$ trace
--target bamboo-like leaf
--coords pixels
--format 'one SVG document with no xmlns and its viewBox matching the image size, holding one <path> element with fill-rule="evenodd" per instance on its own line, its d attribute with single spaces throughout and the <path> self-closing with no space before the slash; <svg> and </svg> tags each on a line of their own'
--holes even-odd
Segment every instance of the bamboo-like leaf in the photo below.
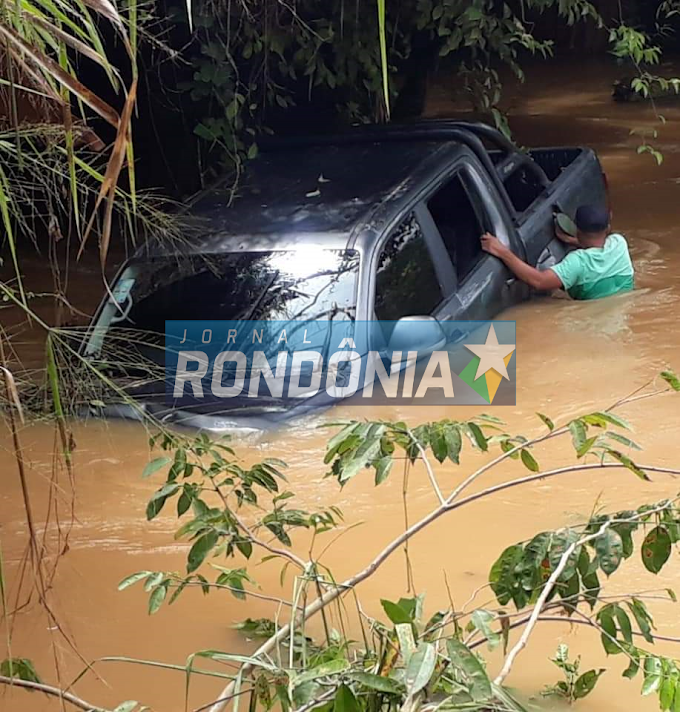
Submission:
<svg viewBox="0 0 680 712">
<path fill-rule="evenodd" d="M 123 39 L 129 54 L 132 55 L 131 49 L 123 22 L 114 4 L 109 0 L 81 0 L 85 5 L 91 8 L 96 12 L 109 20 L 119 31 Z"/>
<path fill-rule="evenodd" d="M 136 98 L 137 78 L 132 82 L 118 126 L 118 131 L 104 177 L 91 216 L 84 234 L 78 254 L 79 259 L 82 254 L 89 234 L 93 226 L 97 211 L 103 200 L 107 200 L 104 223 L 100 239 L 100 261 L 103 272 L 108 251 L 111 231 L 111 223 L 117 183 L 126 155 L 126 148 L 129 137 L 129 127 Z"/>
<path fill-rule="evenodd" d="M 120 76 L 118 71 L 115 67 L 111 66 L 105 54 L 97 51 L 84 42 L 58 27 L 40 15 L 34 13 L 28 21 L 33 24 L 40 26 L 52 36 L 57 38 L 74 49 L 80 54 L 86 57 L 106 70 L 110 77 L 115 78 L 112 83 L 116 86 L 116 81 Z"/>
<path fill-rule="evenodd" d="M 119 121 L 118 113 L 106 102 L 76 79 L 61 68 L 58 63 L 27 42 L 12 28 L 0 22 L 0 34 L 21 53 L 28 57 L 46 73 L 63 85 L 67 87 L 69 91 L 79 98 L 92 109 L 114 127 L 118 127 Z"/>
<path fill-rule="evenodd" d="M 20 300 L 25 309 L 29 309 L 24 290 L 22 276 L 19 266 L 16 248 L 16 243 L 11 212 L 10 208 L 11 204 L 11 190 L 5 173 L 0 164 L 0 214 L 7 238 L 20 296 Z"/>
<path fill-rule="evenodd" d="M 390 115 L 389 80 L 389 70 L 387 60 L 387 43 L 385 21 L 386 14 L 385 7 L 385 0 L 377 0 L 377 5 L 381 62 L 382 74 L 383 96 L 385 107 L 386 116 L 389 121 Z"/>
</svg>

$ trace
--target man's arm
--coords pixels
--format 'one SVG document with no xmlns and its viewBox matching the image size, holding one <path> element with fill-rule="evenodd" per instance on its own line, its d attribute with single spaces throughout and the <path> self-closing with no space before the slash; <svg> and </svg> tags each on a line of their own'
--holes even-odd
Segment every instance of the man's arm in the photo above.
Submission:
<svg viewBox="0 0 680 712">
<path fill-rule="evenodd" d="M 541 291 L 547 291 L 563 288 L 561 280 L 553 270 L 549 269 L 541 271 L 529 265 L 517 256 L 494 236 L 486 232 L 481 238 L 482 249 L 492 255 L 500 258 L 512 273 L 519 279 L 535 289 Z"/>
</svg>

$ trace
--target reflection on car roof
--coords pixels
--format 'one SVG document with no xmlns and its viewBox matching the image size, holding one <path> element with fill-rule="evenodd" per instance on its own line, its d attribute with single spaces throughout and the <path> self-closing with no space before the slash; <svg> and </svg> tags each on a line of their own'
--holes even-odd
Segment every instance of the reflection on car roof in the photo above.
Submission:
<svg viewBox="0 0 680 712">
<path fill-rule="evenodd" d="M 377 143 L 299 147 L 263 153 L 251 165 L 251 170 L 242 178 L 233 201 L 229 206 L 229 182 L 203 196 L 191 209 L 190 216 L 204 226 L 199 232 L 204 236 L 191 248 L 208 251 L 266 249 L 276 245 L 314 242 L 330 247 L 346 246 L 354 228 L 367 222 L 376 208 L 404 195 L 418 186 L 413 172 L 443 148 L 442 142 L 421 142 Z"/>
</svg>

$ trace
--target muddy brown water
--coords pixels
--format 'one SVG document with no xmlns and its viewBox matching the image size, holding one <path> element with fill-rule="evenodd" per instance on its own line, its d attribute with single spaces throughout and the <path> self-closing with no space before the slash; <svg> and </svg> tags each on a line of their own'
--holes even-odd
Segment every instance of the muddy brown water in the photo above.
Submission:
<svg viewBox="0 0 680 712">
<path fill-rule="evenodd" d="M 535 410 L 563 420 L 590 408 L 603 407 L 642 384 L 669 363 L 680 369 L 677 315 L 680 304 L 680 239 L 677 219 L 680 196 L 680 104 L 660 108 L 668 121 L 656 143 L 666 158 L 659 168 L 649 156 L 637 155 L 630 128 L 656 125 L 649 106 L 613 104 L 609 94 L 616 70 L 604 64 L 553 65 L 530 71 L 528 84 L 512 92 L 509 107 L 518 139 L 528 145 L 588 144 L 599 152 L 611 184 L 615 228 L 628 236 L 637 270 L 637 290 L 632 294 L 586 304 L 550 299 L 535 300 L 502 314 L 517 321 L 517 407 L 490 410 L 506 419 L 510 430 L 531 435 L 539 431 Z M 173 541 L 174 519 L 168 514 L 149 524 L 144 519 L 145 502 L 157 484 L 139 477 L 149 455 L 144 429 L 132 423 L 92 423 L 76 425 L 76 520 L 53 583 L 50 602 L 62 625 L 87 660 L 113 655 L 182 665 L 189 653 L 206 648 L 245 652 L 253 647 L 230 627 L 239 619 L 276 614 L 276 605 L 259 599 L 241 603 L 229 595 L 187 590 L 179 601 L 150 618 L 146 612 L 146 595 L 137 587 L 118 593 L 117 582 L 140 569 L 182 570 L 188 545 Z M 417 590 L 426 593 L 429 612 L 448 604 L 446 580 L 459 607 L 486 581 L 489 566 L 504 547 L 542 530 L 583 520 L 595 506 L 623 508 L 675 494 L 679 483 L 660 476 L 647 485 L 625 471 L 575 475 L 509 491 L 463 509 L 439 521 L 412 541 L 410 553 Z M 465 418 L 476 412 L 472 407 L 429 409 L 385 407 L 371 409 L 343 406 L 314 420 L 239 446 L 245 462 L 272 454 L 289 462 L 290 485 L 306 508 L 335 503 L 345 511 L 347 531 L 329 549 L 324 559 L 340 579 L 360 569 L 403 528 L 402 481 L 397 474 L 376 490 L 368 476 L 359 476 L 342 491 L 323 475 L 324 432 L 313 426 L 337 417 L 403 418 L 413 424 L 438 417 Z M 639 698 L 640 682 L 621 679 L 625 660 L 604 657 L 596 634 L 565 623 L 541 623 L 512 672 L 509 682 L 528 697 L 558 677 L 548 658 L 562 641 L 583 656 L 583 665 L 608 668 L 596 691 L 580 708 L 608 712 L 656 710 L 656 700 Z M 80 697 L 110 707 L 131 698 L 166 712 L 183 709 L 184 674 L 117 662 L 101 662 L 75 686 Z M 45 681 L 71 681 L 84 667 L 33 601 L 13 619 L 12 654 L 32 658 Z M 2 472 L 0 535 L 10 602 L 15 593 L 27 536 L 17 476 L 7 432 L 1 430 Z M 640 461 L 678 467 L 678 402 L 668 397 L 629 406 L 625 410 L 646 450 Z M 54 435 L 48 427 L 34 426 L 21 431 L 36 519 L 42 521 L 47 510 Z M 367 613 L 379 615 L 379 597 L 396 598 L 406 593 L 405 557 L 399 551 L 358 590 Z M 607 588 L 609 592 L 658 590 L 677 584 L 680 562 L 676 556 L 660 577 L 653 577 L 632 560 Z M 0 709 L 39 712 L 58 708 L 58 704 L 36 693 L 0 692 Z M 422 470 L 413 471 L 410 484 L 409 517 L 412 522 L 436 504 Z M 669 602 L 651 601 L 661 635 L 680 636 L 678 608 Z M 223 688 L 220 679 L 194 678 L 191 689 L 190 710 L 208 702 Z M 452 86 L 442 79 L 430 91 L 429 114 L 444 115 L 451 111 Z M 251 568 L 263 591 L 279 593 L 279 565 L 271 561 Z M 562 464 L 572 457 L 568 443 L 557 443 L 537 453 L 542 466 Z M 459 469 L 441 468 L 441 484 L 449 487 L 483 460 L 470 454 Z M 71 276 L 74 288 L 85 294 L 100 290 L 95 272 Z M 515 462 L 485 477 L 484 484 L 495 483 L 521 471 Z M 61 515 L 67 520 L 69 487 L 64 473 L 60 474 Z M 497 652 L 489 656 L 491 672 L 497 670 L 501 659 Z M 560 709 L 556 702 L 543 702 L 545 709 Z M 476 601 L 489 600 L 488 591 L 480 592 Z M 299 549 L 304 554 L 309 540 L 300 540 Z"/>
</svg>

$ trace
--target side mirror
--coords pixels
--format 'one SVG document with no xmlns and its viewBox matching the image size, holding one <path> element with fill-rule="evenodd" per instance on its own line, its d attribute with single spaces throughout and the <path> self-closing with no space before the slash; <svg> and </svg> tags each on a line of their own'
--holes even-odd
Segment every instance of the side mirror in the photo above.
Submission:
<svg viewBox="0 0 680 712">
<path fill-rule="evenodd" d="M 410 316 L 403 317 L 397 321 L 388 342 L 388 352 L 401 351 L 405 353 L 409 351 L 417 351 L 420 358 L 444 347 L 447 342 L 445 333 L 436 319 L 430 316 Z"/>
</svg>

